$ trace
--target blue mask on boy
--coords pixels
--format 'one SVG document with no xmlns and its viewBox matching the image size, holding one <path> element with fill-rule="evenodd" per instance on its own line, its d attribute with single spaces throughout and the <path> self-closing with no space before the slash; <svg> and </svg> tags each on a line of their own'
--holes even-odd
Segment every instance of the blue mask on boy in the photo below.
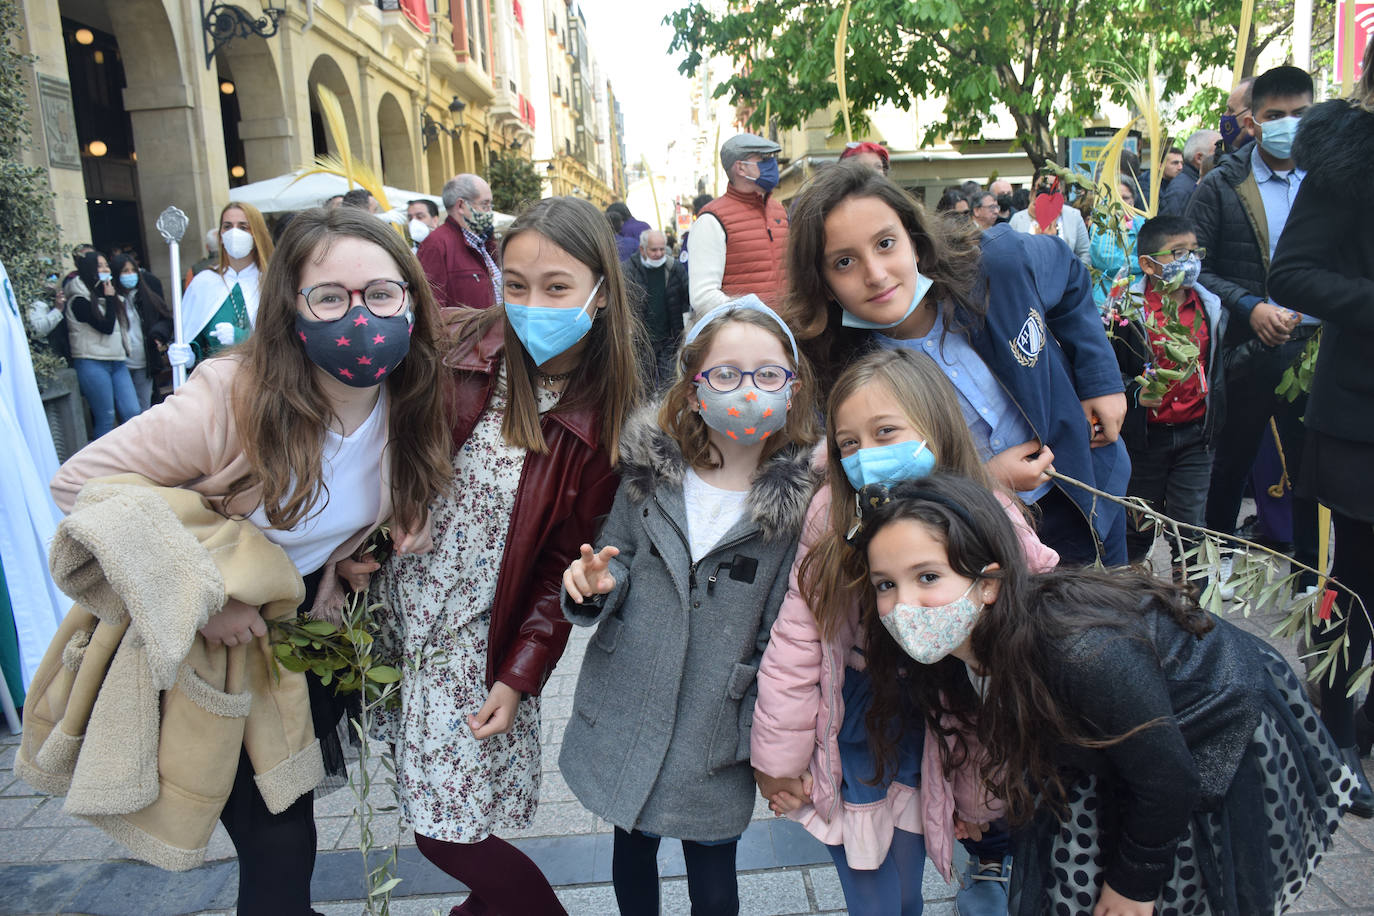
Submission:
<svg viewBox="0 0 1374 916">
<path fill-rule="evenodd" d="M 584 337 L 594 324 L 588 310 L 604 280 L 603 276 L 597 282 L 581 309 L 531 306 L 507 302 L 504 309 L 512 327 L 536 365 L 543 365 L 568 350 Z"/>
<path fill-rule="evenodd" d="M 859 492 L 865 485 L 881 484 L 891 484 L 902 481 L 924 478 L 935 469 L 936 459 L 924 440 L 911 440 L 861 449 L 841 459 L 841 465 L 852 487 Z"/>
</svg>

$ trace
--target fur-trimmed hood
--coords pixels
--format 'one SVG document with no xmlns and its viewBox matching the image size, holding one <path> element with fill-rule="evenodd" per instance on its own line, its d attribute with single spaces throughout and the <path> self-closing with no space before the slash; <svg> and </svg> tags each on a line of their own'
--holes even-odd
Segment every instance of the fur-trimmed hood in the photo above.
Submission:
<svg viewBox="0 0 1374 916">
<path fill-rule="evenodd" d="M 1371 178 L 1371 165 L 1374 161 L 1374 113 L 1343 99 L 1335 99 L 1313 106 L 1303 117 L 1295 140 L 1294 155 L 1298 165 L 1309 173 L 1306 180 L 1341 186 L 1343 192 L 1367 199 L 1374 199 L 1374 182 Z"/>
<path fill-rule="evenodd" d="M 765 540 L 775 540 L 784 536 L 797 537 L 812 495 L 824 476 L 812 466 L 812 449 L 810 445 L 791 443 L 761 464 L 746 501 L 749 516 L 758 527 Z M 619 468 L 622 484 L 636 502 L 649 499 L 660 485 L 681 486 L 688 466 L 676 441 L 657 424 L 658 404 L 639 408 L 629 419 L 621 438 L 621 458 Z"/>
</svg>

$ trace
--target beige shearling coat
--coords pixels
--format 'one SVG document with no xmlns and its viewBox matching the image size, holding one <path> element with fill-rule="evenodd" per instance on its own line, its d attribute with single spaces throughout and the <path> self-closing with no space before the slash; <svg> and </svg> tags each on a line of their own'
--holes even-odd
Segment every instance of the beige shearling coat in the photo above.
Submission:
<svg viewBox="0 0 1374 916">
<path fill-rule="evenodd" d="M 50 551 L 50 568 L 57 586 L 77 599 L 41 663 L 29 693 L 15 772 L 39 791 L 66 795 L 64 810 L 98 825 L 137 857 L 168 870 L 185 870 L 202 864 L 211 834 L 233 784 L 242 746 L 254 765 L 257 786 L 269 810 L 280 813 L 325 776 L 304 674 L 272 670 L 268 637 L 258 637 L 250 645 L 209 647 L 198 631 L 229 597 L 260 607 L 267 620 L 294 615 L 305 593 L 302 578 L 284 552 L 250 522 L 224 517 L 206 498 L 189 489 L 159 487 L 136 474 L 91 480 L 82 490 L 70 515 L 59 526 Z"/>
</svg>

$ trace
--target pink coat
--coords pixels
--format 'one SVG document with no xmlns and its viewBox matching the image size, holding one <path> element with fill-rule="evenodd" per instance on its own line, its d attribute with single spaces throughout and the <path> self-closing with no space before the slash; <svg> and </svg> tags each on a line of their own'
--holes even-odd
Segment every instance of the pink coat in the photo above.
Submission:
<svg viewBox="0 0 1374 916">
<path fill-rule="evenodd" d="M 812 546 L 819 541 L 829 520 L 829 489 L 826 485 L 813 496 L 786 594 L 758 673 L 758 696 L 751 733 L 752 766 L 776 778 L 793 778 L 810 769 L 813 780 L 811 803 L 790 815 L 826 845 L 843 845 L 851 868 L 875 870 L 886 857 L 894 827 L 924 835 L 928 855 L 947 881 L 951 873 L 954 842 L 953 815 L 970 822 L 986 822 L 997 815 L 994 801 L 984 798 L 976 772 L 956 772 L 952 781 L 936 777 L 942 772 L 935 736 L 927 732 L 923 754 L 921 791 L 893 782 L 887 800 L 862 806 L 844 803 L 840 797 L 841 769 L 838 736 L 844 717 L 842 691 L 845 665 L 863 670 L 859 609 L 856 605 L 838 627 L 834 640 L 824 640 L 797 583 L 798 569 Z M 998 492 L 1014 524 L 1030 568 L 1038 572 L 1055 567 L 1058 554 L 1041 543 L 1012 499 Z"/>
</svg>

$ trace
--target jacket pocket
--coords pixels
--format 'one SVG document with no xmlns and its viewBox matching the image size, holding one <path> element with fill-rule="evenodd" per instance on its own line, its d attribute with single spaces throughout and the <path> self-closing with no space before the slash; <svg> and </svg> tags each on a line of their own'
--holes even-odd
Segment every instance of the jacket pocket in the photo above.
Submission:
<svg viewBox="0 0 1374 916">
<path fill-rule="evenodd" d="M 758 671 L 756 666 L 744 663 L 736 663 L 732 669 L 726 687 L 726 696 L 721 703 L 708 752 L 708 771 L 712 773 L 748 759 L 750 755 L 750 735 L 755 704 L 750 696 Z"/>
<path fill-rule="evenodd" d="M 596 725 L 606 688 L 606 675 L 609 667 L 608 660 L 603 659 L 597 665 L 595 657 L 586 659 L 575 692 L 573 708 L 575 714 L 589 725 Z M 605 618 L 597 628 L 587 651 L 598 650 L 608 656 L 614 653 L 624 621 L 616 614 L 611 614 Z"/>
</svg>

